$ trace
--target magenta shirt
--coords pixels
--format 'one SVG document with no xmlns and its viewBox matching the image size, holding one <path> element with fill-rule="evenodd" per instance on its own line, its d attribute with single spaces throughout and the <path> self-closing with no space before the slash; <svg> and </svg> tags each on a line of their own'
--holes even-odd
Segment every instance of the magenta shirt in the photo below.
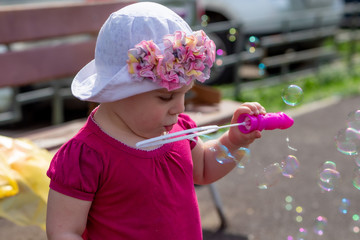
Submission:
<svg viewBox="0 0 360 240">
<path fill-rule="evenodd" d="M 191 149 L 197 144 L 193 141 L 185 140 L 167 144 L 159 148 L 151 151 L 144 151 L 130 147 L 114 139 L 102 131 L 90 117 L 78 134 L 60 148 L 52 160 L 47 174 L 51 179 L 50 188 L 65 195 L 92 202 L 83 239 L 100 240 L 108 239 L 127 240 L 198 240 L 202 239 L 202 233 L 199 212 L 193 180 L 193 165 L 191 155 Z M 174 132 L 195 127 L 195 123 L 186 115 L 180 114 L 178 122 L 170 132 Z"/>
</svg>

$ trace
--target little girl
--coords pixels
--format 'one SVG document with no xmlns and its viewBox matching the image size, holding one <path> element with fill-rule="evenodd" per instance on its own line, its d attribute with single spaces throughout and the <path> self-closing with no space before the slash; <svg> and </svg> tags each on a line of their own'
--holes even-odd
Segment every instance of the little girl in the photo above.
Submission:
<svg viewBox="0 0 360 240">
<path fill-rule="evenodd" d="M 224 144 L 231 152 L 248 145 L 261 136 L 259 130 L 243 135 L 236 127 L 232 128 L 218 139 L 204 143 L 200 139 L 179 141 L 145 149 L 136 148 L 137 142 L 154 137 L 195 127 L 195 123 L 184 113 L 184 94 L 190 90 L 195 80 L 202 82 L 209 78 L 210 69 L 215 59 L 215 45 L 203 31 L 193 32 L 183 19 L 167 8 L 159 4 L 142 2 L 130 5 L 110 15 L 100 31 L 95 52 L 95 59 L 84 67 L 74 79 L 72 86 L 73 93 L 78 99 L 101 103 L 92 113 L 83 128 L 72 139 L 62 146 L 53 159 L 47 174 L 51 180 L 48 200 L 47 223 L 47 234 L 49 239 L 136 240 L 202 240 L 202 231 L 194 184 L 209 184 L 221 178 L 234 168 L 235 163 L 219 164 L 216 160 L 214 149 Z M 259 103 L 243 103 L 234 113 L 232 121 L 234 123 L 240 114 L 265 114 L 265 110 Z"/>
</svg>

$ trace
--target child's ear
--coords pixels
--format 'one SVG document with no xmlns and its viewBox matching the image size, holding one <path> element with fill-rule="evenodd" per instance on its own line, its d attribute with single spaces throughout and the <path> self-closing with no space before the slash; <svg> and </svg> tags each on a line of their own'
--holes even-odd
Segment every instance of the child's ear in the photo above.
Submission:
<svg viewBox="0 0 360 240">
<path fill-rule="evenodd" d="M 92 111 L 99 105 L 99 103 L 93 102 L 88 102 L 88 117 Z"/>
</svg>

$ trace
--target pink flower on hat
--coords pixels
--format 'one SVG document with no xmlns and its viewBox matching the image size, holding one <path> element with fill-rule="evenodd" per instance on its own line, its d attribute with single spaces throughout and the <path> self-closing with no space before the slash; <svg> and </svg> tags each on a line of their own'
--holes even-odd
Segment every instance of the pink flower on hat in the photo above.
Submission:
<svg viewBox="0 0 360 240">
<path fill-rule="evenodd" d="M 179 88 L 185 84 L 187 85 L 194 80 L 203 82 L 210 77 L 210 70 L 215 60 L 215 45 L 213 41 L 208 38 L 204 31 L 201 30 L 189 35 L 182 31 L 177 31 L 173 34 L 167 35 L 163 38 L 164 47 L 163 54 L 157 45 L 151 40 L 147 41 L 143 41 L 128 51 L 128 70 L 131 76 L 134 81 L 142 81 L 145 79 L 150 79 L 166 89 L 171 90 Z"/>
</svg>

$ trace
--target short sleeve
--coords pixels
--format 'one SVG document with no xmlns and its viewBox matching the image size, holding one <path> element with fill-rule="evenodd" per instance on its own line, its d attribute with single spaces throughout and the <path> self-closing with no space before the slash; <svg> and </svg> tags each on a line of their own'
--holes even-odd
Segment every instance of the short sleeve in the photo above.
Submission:
<svg viewBox="0 0 360 240">
<path fill-rule="evenodd" d="M 184 130 L 192 128 L 196 128 L 197 126 L 196 124 L 188 115 L 184 114 L 179 114 L 178 122 L 179 126 L 183 128 Z M 190 142 L 190 146 L 192 150 L 196 145 L 198 139 L 197 137 L 193 139 L 195 140 L 189 140 Z"/>
<path fill-rule="evenodd" d="M 50 188 L 65 195 L 84 200 L 92 201 L 100 183 L 101 171 L 103 168 L 101 159 L 96 151 L 79 140 L 72 139 L 60 148 L 52 160 L 46 175 L 51 179 Z"/>
</svg>

